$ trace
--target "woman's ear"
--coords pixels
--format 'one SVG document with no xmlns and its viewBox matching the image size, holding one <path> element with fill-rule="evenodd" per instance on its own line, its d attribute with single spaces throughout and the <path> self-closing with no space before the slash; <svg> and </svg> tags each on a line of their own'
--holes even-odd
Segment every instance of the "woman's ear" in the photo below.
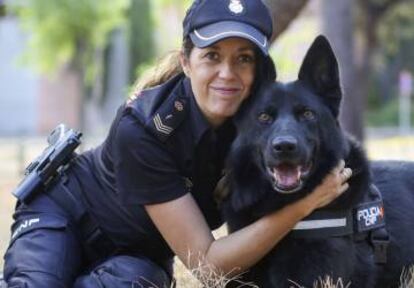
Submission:
<svg viewBox="0 0 414 288">
<path fill-rule="evenodd" d="M 190 77 L 189 68 L 189 61 L 188 56 L 187 58 L 181 50 L 180 55 L 180 63 L 183 71 L 186 76 L 186 77 Z"/>
</svg>

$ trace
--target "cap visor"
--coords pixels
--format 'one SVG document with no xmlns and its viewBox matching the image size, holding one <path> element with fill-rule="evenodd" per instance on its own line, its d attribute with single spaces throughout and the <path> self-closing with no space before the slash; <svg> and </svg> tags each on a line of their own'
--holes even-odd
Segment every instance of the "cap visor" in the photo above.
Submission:
<svg viewBox="0 0 414 288">
<path fill-rule="evenodd" d="M 205 26 L 199 29 L 195 29 L 191 34 L 190 32 L 190 37 L 195 46 L 199 48 L 203 48 L 209 46 L 218 41 L 222 40 L 226 38 L 234 37 L 238 37 L 243 38 L 249 40 L 259 47 L 262 52 L 266 55 L 268 55 L 268 42 L 266 36 L 258 30 L 251 26 L 247 24 L 239 22 L 231 21 L 223 21 Z"/>
</svg>

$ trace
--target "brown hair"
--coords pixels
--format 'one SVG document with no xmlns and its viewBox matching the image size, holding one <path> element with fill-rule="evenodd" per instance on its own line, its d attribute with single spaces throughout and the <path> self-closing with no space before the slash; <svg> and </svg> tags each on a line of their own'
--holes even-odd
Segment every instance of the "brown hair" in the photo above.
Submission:
<svg viewBox="0 0 414 288">
<path fill-rule="evenodd" d="M 136 97 L 142 90 L 154 87 L 163 83 L 164 83 L 173 77 L 183 72 L 180 61 L 180 54 L 183 53 L 185 57 L 189 57 L 194 45 L 189 37 L 186 37 L 183 42 L 182 49 L 180 52 L 179 50 L 170 52 L 166 55 L 157 61 L 155 65 L 149 69 L 137 80 L 132 94 L 130 100 Z"/>
</svg>

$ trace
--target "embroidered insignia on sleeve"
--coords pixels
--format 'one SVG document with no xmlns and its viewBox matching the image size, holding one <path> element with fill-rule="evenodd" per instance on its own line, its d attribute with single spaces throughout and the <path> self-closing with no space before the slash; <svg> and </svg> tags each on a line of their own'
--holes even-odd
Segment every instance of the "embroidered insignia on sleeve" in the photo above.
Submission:
<svg viewBox="0 0 414 288">
<path fill-rule="evenodd" d="M 24 220 L 12 234 L 11 239 L 13 239 L 22 232 L 26 229 L 29 228 L 34 225 L 40 222 L 40 219 L 38 218 L 34 218 L 30 219 Z"/>
<path fill-rule="evenodd" d="M 162 104 L 155 112 L 154 116 L 147 121 L 146 125 L 148 129 L 157 136 L 160 140 L 164 142 L 170 137 L 184 119 L 186 114 L 185 111 L 186 102 L 184 98 L 176 97 L 176 99 L 172 99 Z"/>
<path fill-rule="evenodd" d="M 157 113 L 153 119 L 154 124 L 157 131 L 166 135 L 170 135 L 172 133 L 173 129 L 173 128 L 166 125 L 162 122 L 160 115 Z"/>
</svg>

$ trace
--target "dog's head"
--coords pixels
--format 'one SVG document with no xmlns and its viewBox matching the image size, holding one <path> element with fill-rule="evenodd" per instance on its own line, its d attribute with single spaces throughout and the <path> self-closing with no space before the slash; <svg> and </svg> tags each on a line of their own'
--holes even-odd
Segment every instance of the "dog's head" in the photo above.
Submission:
<svg viewBox="0 0 414 288">
<path fill-rule="evenodd" d="M 346 153 L 346 142 L 337 121 L 342 94 L 337 60 L 329 43 L 325 37 L 318 36 L 308 51 L 302 64 L 297 80 L 289 83 L 271 82 L 263 84 L 259 93 L 253 97 L 243 108 L 235 119 L 239 134 L 234 144 L 229 158 L 230 168 L 232 172 L 232 191 L 237 195 L 232 195 L 233 206 L 237 209 L 249 206 L 263 199 L 265 194 L 272 193 L 291 200 L 299 198 L 316 186 Z"/>
</svg>

